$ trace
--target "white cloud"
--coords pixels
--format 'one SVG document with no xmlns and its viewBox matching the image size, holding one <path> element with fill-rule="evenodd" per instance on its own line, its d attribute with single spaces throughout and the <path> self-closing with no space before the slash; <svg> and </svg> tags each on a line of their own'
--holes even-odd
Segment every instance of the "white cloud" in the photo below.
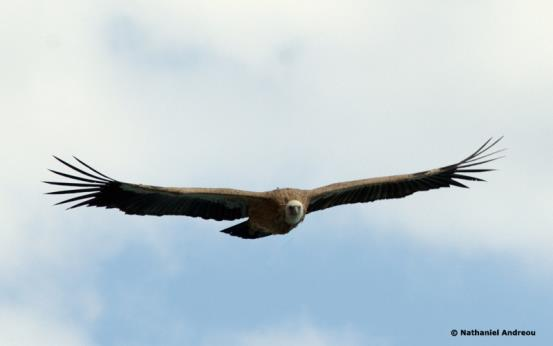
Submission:
<svg viewBox="0 0 553 346">
<path fill-rule="evenodd" d="M 0 344 L 7 346 L 57 345 L 76 346 L 80 346 L 93 345 L 84 333 L 68 321 L 58 321 L 53 319 L 52 316 L 39 314 L 35 311 L 29 311 L 25 309 L 3 306 L 0 310 L 0 324 L 2 331 L 0 334 Z"/>
<path fill-rule="evenodd" d="M 510 149 L 507 158 L 491 165 L 502 170 L 486 175 L 487 184 L 471 184 L 473 190 L 431 192 L 358 210 L 354 216 L 400 228 L 415 238 L 435 244 L 446 244 L 462 251 L 506 251 L 537 263 L 549 258 L 552 220 L 547 210 L 551 205 L 552 185 L 545 183 L 552 163 L 542 160 L 551 141 L 553 102 L 548 98 L 553 70 L 550 47 L 544 38 L 553 35 L 553 25 L 544 18 L 550 6 L 547 2 L 534 1 L 520 8 L 516 1 L 447 5 L 433 0 L 425 6 L 411 6 L 400 1 L 381 4 L 352 1 L 338 7 L 315 1 L 299 8 L 288 3 L 239 3 L 219 2 L 206 5 L 170 1 L 152 10 L 146 3 L 131 8 L 123 2 L 118 12 L 127 14 L 154 41 L 178 46 L 191 42 L 204 44 L 218 59 L 193 74 L 165 75 L 150 79 L 159 90 L 144 96 L 139 89 L 123 88 L 122 100 L 142 97 L 148 114 L 168 101 L 172 106 L 163 106 L 172 126 L 160 125 L 157 119 L 145 122 L 167 137 L 151 153 L 165 152 L 174 143 L 184 143 L 180 153 L 170 153 L 181 163 L 192 157 L 193 164 L 178 164 L 175 173 L 186 171 L 192 179 L 225 168 L 227 175 L 211 173 L 204 184 L 241 185 L 245 188 L 269 189 L 281 185 L 314 186 L 332 181 L 414 171 L 450 163 L 465 156 L 490 135 L 507 135 L 502 144 Z M 292 64 L 279 64 L 279 50 L 291 41 L 297 46 Z M 240 67 L 230 71 L 220 66 L 229 61 L 238 62 Z M 191 143 L 202 143 L 202 151 L 185 148 Z M 223 146 L 237 154 L 220 157 Z M 184 130 L 189 127 L 199 130 L 193 134 Z M 184 129 L 183 133 L 171 131 L 170 127 Z M 170 117 L 180 113 L 194 116 Z"/>
</svg>

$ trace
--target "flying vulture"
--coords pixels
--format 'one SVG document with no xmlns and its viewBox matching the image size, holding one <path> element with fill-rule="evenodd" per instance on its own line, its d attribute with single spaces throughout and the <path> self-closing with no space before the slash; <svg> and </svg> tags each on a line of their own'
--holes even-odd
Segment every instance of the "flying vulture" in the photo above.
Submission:
<svg viewBox="0 0 553 346">
<path fill-rule="evenodd" d="M 482 164 L 499 159 L 497 154 L 503 150 L 490 151 L 502 138 L 492 141 L 491 137 L 475 152 L 463 160 L 455 164 L 416 173 L 373 178 L 336 183 L 308 190 L 289 188 L 283 188 L 265 192 L 254 192 L 224 188 L 184 188 L 164 187 L 127 183 L 106 176 L 75 157 L 82 167 L 77 167 L 54 156 L 54 158 L 80 175 L 73 175 L 53 170 L 49 171 L 71 180 L 67 182 L 45 181 L 45 183 L 71 188 L 47 193 L 76 195 L 57 204 L 76 202 L 70 209 L 82 206 L 92 206 L 110 208 L 117 208 L 127 214 L 142 215 L 180 215 L 218 220 L 249 219 L 221 231 L 240 238 L 252 239 L 279 234 L 286 234 L 302 222 L 306 214 L 344 204 L 371 202 L 382 199 L 402 198 L 416 192 L 453 186 L 467 188 L 460 180 L 484 181 L 468 174 L 492 171 L 493 169 L 481 168 Z"/>
</svg>

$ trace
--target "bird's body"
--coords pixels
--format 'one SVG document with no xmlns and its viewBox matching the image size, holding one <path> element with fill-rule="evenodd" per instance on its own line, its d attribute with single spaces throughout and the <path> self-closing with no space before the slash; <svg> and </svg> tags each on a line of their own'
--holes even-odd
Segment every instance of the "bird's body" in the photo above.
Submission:
<svg viewBox="0 0 553 346">
<path fill-rule="evenodd" d="M 251 204 L 248 215 L 249 219 L 249 228 L 263 233 L 274 234 L 285 234 L 289 232 L 299 224 L 305 218 L 305 206 L 309 204 L 308 197 L 308 192 L 297 189 L 285 188 L 287 189 L 278 189 L 264 193 L 265 198 Z M 293 214 L 291 212 L 296 205 L 300 209 Z"/>
<path fill-rule="evenodd" d="M 72 208 L 85 205 L 119 209 L 128 214 L 141 215 L 183 215 L 207 219 L 222 220 L 249 219 L 221 231 L 230 235 L 251 239 L 280 234 L 286 234 L 303 221 L 306 214 L 342 204 L 369 202 L 381 199 L 398 198 L 404 197 L 415 192 L 452 186 L 467 187 L 456 180 L 483 180 L 466 174 L 490 171 L 492 169 L 472 168 L 500 157 L 489 158 L 502 150 L 484 154 L 502 138 L 490 144 L 489 140 L 474 153 L 457 164 L 411 174 L 357 180 L 332 184 L 309 190 L 286 188 L 263 192 L 254 192 L 223 188 L 171 188 L 121 182 L 104 175 L 76 158 L 88 171 L 74 166 L 56 157 L 62 163 L 84 176 L 76 176 L 56 171 L 52 172 L 73 180 L 69 182 L 45 182 L 55 185 L 78 187 L 78 189 L 56 191 L 49 194 L 79 194 L 75 196 L 57 204 L 79 201 Z"/>
</svg>

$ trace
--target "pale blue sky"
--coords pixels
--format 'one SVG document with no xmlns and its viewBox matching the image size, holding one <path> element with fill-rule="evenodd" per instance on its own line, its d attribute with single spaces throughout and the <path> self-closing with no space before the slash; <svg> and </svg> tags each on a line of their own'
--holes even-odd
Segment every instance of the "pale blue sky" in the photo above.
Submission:
<svg viewBox="0 0 553 346">
<path fill-rule="evenodd" d="M 419 2 L 315 1 L 213 2 L 58 1 L 2 5 L 0 88 L 2 115 L 0 201 L 0 345 L 337 345 L 546 345 L 552 343 L 553 229 L 550 149 L 553 144 L 553 90 L 552 5 L 545 1 Z M 281 187 L 314 187 L 336 181 L 419 171 L 461 160 L 490 136 L 504 135 L 509 157 L 493 164 L 501 170 L 486 175 L 487 183 L 473 183 L 470 190 L 450 189 L 421 193 L 403 199 L 336 208 L 311 215 L 289 235 L 248 241 L 217 232 L 233 223 L 178 217 L 133 217 L 111 210 L 87 208 L 67 212 L 42 193 L 49 189 L 39 181 L 53 178 L 45 168 L 61 169 L 50 155 L 81 158 L 109 176 L 125 181 L 172 186 L 210 186 L 265 190 Z M 535 329 L 536 337 L 450 337 L 450 329 Z"/>
</svg>

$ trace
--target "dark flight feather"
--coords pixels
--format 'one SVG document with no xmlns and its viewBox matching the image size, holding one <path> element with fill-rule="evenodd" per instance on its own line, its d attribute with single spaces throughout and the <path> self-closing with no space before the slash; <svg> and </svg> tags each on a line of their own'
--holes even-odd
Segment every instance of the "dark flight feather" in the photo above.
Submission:
<svg viewBox="0 0 553 346">
<path fill-rule="evenodd" d="M 419 191 L 423 191 L 445 187 L 455 186 L 463 188 L 469 188 L 460 181 L 486 181 L 480 178 L 469 175 L 466 173 L 478 173 L 491 171 L 495 169 L 477 168 L 469 168 L 494 161 L 503 157 L 493 157 L 506 149 L 489 152 L 503 137 L 492 142 L 492 138 L 489 139 L 473 153 L 458 163 L 436 169 L 411 174 L 365 179 L 328 185 L 310 191 L 311 200 L 307 212 L 312 212 L 344 204 L 371 202 L 382 199 L 401 198 Z"/>
<path fill-rule="evenodd" d="M 68 209 L 84 206 L 91 206 L 111 208 L 117 208 L 128 214 L 143 215 L 183 215 L 207 219 L 224 220 L 232 220 L 247 217 L 248 201 L 253 198 L 260 198 L 260 194 L 246 191 L 227 189 L 180 188 L 170 188 L 133 184 L 121 182 L 108 177 L 75 157 L 76 161 L 85 167 L 80 168 L 54 156 L 54 158 L 77 173 L 84 175 L 84 177 L 52 170 L 49 171 L 72 180 L 68 182 L 44 181 L 48 184 L 72 187 L 85 187 L 81 189 L 71 189 L 48 192 L 48 194 L 76 194 L 78 195 L 58 203 L 61 204 L 80 201 Z M 82 181 L 86 183 L 78 183 L 74 181 Z M 81 195 L 89 192 L 93 193 Z"/>
</svg>

